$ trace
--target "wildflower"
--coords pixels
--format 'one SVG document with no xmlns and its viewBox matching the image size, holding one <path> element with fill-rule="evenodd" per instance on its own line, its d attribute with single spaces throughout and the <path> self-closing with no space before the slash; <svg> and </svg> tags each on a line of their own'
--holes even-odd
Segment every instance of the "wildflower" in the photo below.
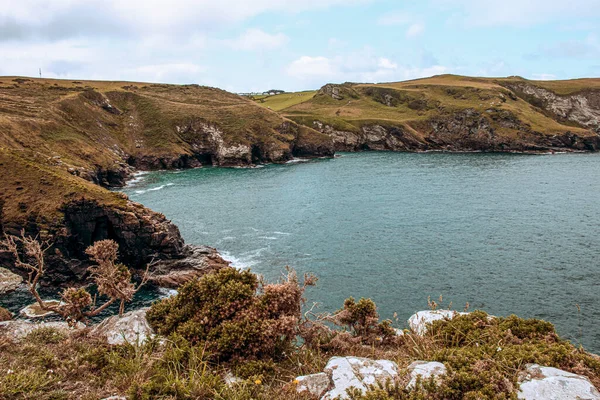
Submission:
<svg viewBox="0 0 600 400">
<path fill-rule="evenodd" d="M 298 385 L 299 384 L 299 380 L 297 379 L 295 379 L 291 382 L 295 385 Z"/>
<path fill-rule="evenodd" d="M 256 379 L 255 382 L 256 385 L 260 385 L 262 383 L 260 379 Z"/>
<path fill-rule="evenodd" d="M 15 372 L 11 369 L 10 369 L 8 370 L 7 371 L 7 375 L 9 375 Z"/>
<path fill-rule="evenodd" d="M 503 349 L 500 347 L 499 347 L 497 348 L 497 352 L 499 352 Z"/>
</svg>

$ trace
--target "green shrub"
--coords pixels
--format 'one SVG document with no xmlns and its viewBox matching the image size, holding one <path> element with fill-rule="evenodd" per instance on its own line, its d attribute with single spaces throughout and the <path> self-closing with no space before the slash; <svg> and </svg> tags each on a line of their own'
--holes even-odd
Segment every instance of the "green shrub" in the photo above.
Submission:
<svg viewBox="0 0 600 400">
<path fill-rule="evenodd" d="M 264 284 L 259 281 L 258 277 L 250 272 L 227 268 L 184 285 L 176 296 L 154 303 L 147 314 L 148 321 L 157 332 L 163 335 L 177 334 L 195 344 L 203 343 L 216 360 L 247 359 L 268 359 L 277 357 L 289 346 L 296 335 L 301 314 L 302 296 L 306 285 L 315 283 L 313 278 L 305 279 L 305 285 L 300 287 L 296 274 L 290 270 L 286 280 L 276 284 Z"/>
</svg>

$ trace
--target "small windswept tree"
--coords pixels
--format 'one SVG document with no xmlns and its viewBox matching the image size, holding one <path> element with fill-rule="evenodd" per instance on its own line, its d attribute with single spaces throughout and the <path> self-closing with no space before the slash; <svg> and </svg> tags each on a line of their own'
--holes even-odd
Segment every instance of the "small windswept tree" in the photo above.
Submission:
<svg viewBox="0 0 600 400">
<path fill-rule="evenodd" d="M 20 236 L 5 235 L 5 240 L 0 242 L 0 246 L 12 253 L 16 267 L 28 271 L 28 288 L 42 310 L 55 312 L 70 323 L 85 322 L 91 317 L 98 315 L 115 302 L 120 302 L 119 315 L 123 315 L 125 303 L 132 300 L 133 296 L 147 281 L 149 277 L 148 270 L 149 264 L 142 278 L 141 282 L 137 285 L 133 283 L 131 273 L 125 265 L 117 262 L 118 256 L 118 244 L 112 240 L 105 240 L 99 241 L 87 248 L 86 252 L 97 265 L 88 268 L 92 277 L 98 288 L 98 294 L 108 298 L 98 307 L 95 300 L 85 288 L 68 288 L 62 291 L 60 304 L 45 302 L 38 293 L 38 283 L 46 271 L 45 254 L 52 246 L 47 242 L 40 242 L 35 238 L 29 237 L 22 231 Z"/>
</svg>

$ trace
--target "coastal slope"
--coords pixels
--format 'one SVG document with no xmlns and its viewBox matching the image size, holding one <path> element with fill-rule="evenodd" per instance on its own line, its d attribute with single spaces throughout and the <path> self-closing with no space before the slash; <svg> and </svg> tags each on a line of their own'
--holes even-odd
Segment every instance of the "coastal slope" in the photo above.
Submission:
<svg viewBox="0 0 600 400">
<path fill-rule="evenodd" d="M 593 151 L 600 150 L 600 79 L 582 79 L 563 81 L 531 81 L 519 77 L 499 78 L 475 78 L 452 75 L 443 75 L 435 77 L 395 83 L 365 84 L 346 83 L 324 85 L 313 97 L 307 98 L 291 93 L 280 94 L 260 104 L 286 104 L 286 95 L 293 105 L 279 109 L 281 115 L 330 135 L 337 151 L 378 150 L 407 151 L 471 151 L 504 152 Z"/>
<path fill-rule="evenodd" d="M 0 77 L 0 225 L 2 233 L 18 234 L 23 228 L 26 233 L 54 243 L 49 259 L 50 264 L 49 279 L 62 282 L 83 279 L 86 268 L 85 248 L 95 241 L 108 238 L 118 241 L 122 261 L 133 267 L 141 267 L 153 257 L 160 259 L 181 259 L 196 252 L 185 246 L 178 229 L 162 215 L 131 201 L 124 195 L 104 188 L 122 186 L 135 171 L 210 166 L 249 166 L 259 163 L 288 161 L 295 156 L 312 157 L 333 155 L 333 142 L 327 135 L 293 122 L 240 96 L 218 89 L 193 85 L 171 85 L 122 82 L 73 81 L 11 77 Z M 9 255 L 0 251 L 0 263 L 11 266 Z"/>
</svg>

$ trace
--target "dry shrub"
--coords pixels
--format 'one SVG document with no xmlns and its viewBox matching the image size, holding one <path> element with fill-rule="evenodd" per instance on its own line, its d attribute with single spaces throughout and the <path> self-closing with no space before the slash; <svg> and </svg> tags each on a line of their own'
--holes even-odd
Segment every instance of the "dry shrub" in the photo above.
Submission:
<svg viewBox="0 0 600 400">
<path fill-rule="evenodd" d="M 203 343 L 216 360 L 265 359 L 277 358 L 289 347 L 296 336 L 301 315 L 302 297 L 306 286 L 315 284 L 314 276 L 306 276 L 304 283 L 301 287 L 296 274 L 293 270 L 288 270 L 287 276 L 279 283 L 265 284 L 249 271 L 239 271 L 230 267 L 185 284 L 176 296 L 154 303 L 147 315 L 147 319 L 155 330 L 162 335 L 179 334 L 194 344 Z"/>
<path fill-rule="evenodd" d="M 0 307 L 0 322 L 2 322 L 7 321 L 12 319 L 12 313 L 6 309 L 2 307 Z"/>
</svg>

